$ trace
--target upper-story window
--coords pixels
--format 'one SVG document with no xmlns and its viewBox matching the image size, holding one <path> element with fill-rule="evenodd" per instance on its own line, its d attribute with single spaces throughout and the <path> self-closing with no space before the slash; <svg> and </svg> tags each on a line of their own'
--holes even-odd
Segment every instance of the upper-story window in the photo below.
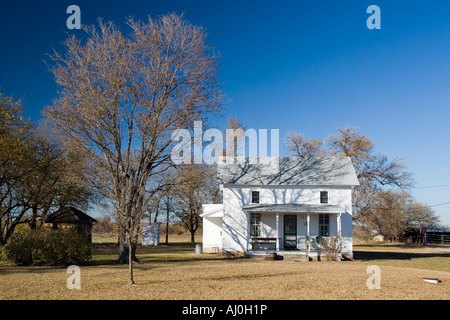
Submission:
<svg viewBox="0 0 450 320">
<path fill-rule="evenodd" d="M 260 195 L 259 191 L 252 191 L 252 202 L 250 203 L 259 203 L 259 195 Z"/>
<path fill-rule="evenodd" d="M 328 203 L 328 191 L 321 191 L 320 194 L 320 203 Z"/>
</svg>

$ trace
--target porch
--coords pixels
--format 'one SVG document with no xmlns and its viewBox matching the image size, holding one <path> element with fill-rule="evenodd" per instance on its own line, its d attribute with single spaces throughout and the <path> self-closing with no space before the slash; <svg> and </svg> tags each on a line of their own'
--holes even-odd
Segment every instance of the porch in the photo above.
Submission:
<svg viewBox="0 0 450 320">
<path fill-rule="evenodd" d="M 243 207 L 243 210 L 248 214 L 249 228 L 248 247 L 247 255 L 263 255 L 269 252 L 276 252 L 280 255 L 293 255 L 320 256 L 320 247 L 317 241 L 317 237 L 321 237 L 326 240 L 329 236 L 339 236 L 342 240 L 342 232 L 341 215 L 346 212 L 340 207 L 335 205 L 323 204 L 251 204 Z"/>
<path fill-rule="evenodd" d="M 282 259 L 287 260 L 309 259 L 316 260 L 321 260 L 323 256 L 327 255 L 320 249 L 314 237 L 310 237 L 311 240 L 309 250 L 306 247 L 306 240 L 303 240 L 304 248 L 292 248 L 288 249 L 282 248 L 276 249 L 275 245 L 267 247 L 259 247 L 257 246 L 248 250 L 246 254 L 251 257 L 254 256 L 268 256 L 268 254 L 274 253 L 278 256 L 282 256 Z M 328 237 L 322 237 L 326 240 Z M 281 237 L 278 242 L 281 243 Z"/>
</svg>

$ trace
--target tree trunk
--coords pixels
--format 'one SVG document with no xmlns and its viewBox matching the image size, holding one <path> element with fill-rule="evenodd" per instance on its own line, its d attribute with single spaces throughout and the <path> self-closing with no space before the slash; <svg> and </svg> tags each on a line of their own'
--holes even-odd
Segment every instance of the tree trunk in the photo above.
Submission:
<svg viewBox="0 0 450 320">
<path fill-rule="evenodd" d="M 169 206 L 167 203 L 166 214 L 166 231 L 165 240 L 165 244 L 168 245 L 168 241 L 169 225 Z"/>
<path fill-rule="evenodd" d="M 119 258 L 116 261 L 116 263 L 121 264 L 128 264 L 130 255 L 131 253 L 132 259 L 134 262 L 138 263 L 140 262 L 138 258 L 137 258 L 135 254 L 136 252 L 136 244 L 134 243 L 131 244 L 131 252 L 130 252 L 128 243 L 125 243 L 120 246 Z"/>
<path fill-rule="evenodd" d="M 195 231 L 191 231 L 191 243 L 194 244 L 195 244 Z"/>
<path fill-rule="evenodd" d="M 137 258 L 135 254 L 136 252 L 136 244 L 135 242 L 131 242 L 131 253 L 130 251 L 128 242 L 126 238 L 125 231 L 120 228 L 119 231 L 119 240 L 118 238 L 119 246 L 119 256 L 117 260 L 116 259 L 116 263 L 121 264 L 128 264 L 129 262 L 130 252 L 131 254 L 133 262 L 134 261 L 138 263 L 140 262 L 138 258 Z"/>
<path fill-rule="evenodd" d="M 32 209 L 31 220 L 29 224 L 31 230 L 36 230 L 37 226 L 37 217 L 38 213 L 37 212 L 37 206 L 35 205 L 33 205 Z"/>
<path fill-rule="evenodd" d="M 129 284 L 132 285 L 136 284 L 135 283 L 134 281 L 133 268 L 133 250 L 128 250 L 129 271 L 130 280 Z M 133 247 L 131 240 L 131 237 L 130 240 L 128 242 L 128 247 L 134 248 Z"/>
<path fill-rule="evenodd" d="M 152 223 L 157 223 L 157 219 L 159 214 L 159 202 L 155 212 L 154 222 Z"/>
</svg>

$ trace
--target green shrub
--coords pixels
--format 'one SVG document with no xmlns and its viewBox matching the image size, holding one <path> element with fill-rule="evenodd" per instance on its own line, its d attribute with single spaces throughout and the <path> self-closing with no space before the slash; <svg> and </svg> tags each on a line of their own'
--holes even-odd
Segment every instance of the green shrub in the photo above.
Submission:
<svg viewBox="0 0 450 320">
<path fill-rule="evenodd" d="M 87 262 L 91 257 L 91 251 L 88 243 L 81 235 L 69 230 L 29 230 L 14 233 L 5 245 L 3 249 L 3 257 L 7 260 L 18 265 L 62 265 L 81 264 Z"/>
</svg>

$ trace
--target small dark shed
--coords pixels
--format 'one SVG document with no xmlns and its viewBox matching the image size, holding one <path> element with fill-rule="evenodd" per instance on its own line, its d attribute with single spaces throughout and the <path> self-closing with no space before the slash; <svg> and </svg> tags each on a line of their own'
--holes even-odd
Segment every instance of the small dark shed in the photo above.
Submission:
<svg viewBox="0 0 450 320">
<path fill-rule="evenodd" d="M 67 228 L 74 229 L 78 233 L 84 236 L 89 243 L 93 242 L 92 241 L 92 225 L 97 222 L 95 219 L 83 212 L 73 207 L 69 206 L 58 210 L 52 213 L 46 218 L 44 222 L 51 224 L 54 229 L 62 228 L 61 229 Z"/>
</svg>

